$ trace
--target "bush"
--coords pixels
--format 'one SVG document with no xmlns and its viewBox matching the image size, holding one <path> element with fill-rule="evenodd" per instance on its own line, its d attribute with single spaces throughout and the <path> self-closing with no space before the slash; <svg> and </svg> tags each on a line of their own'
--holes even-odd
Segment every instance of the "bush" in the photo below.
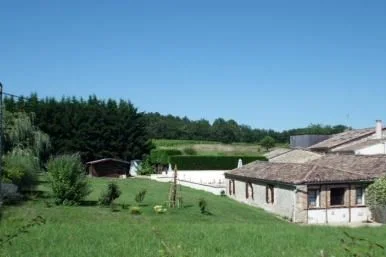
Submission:
<svg viewBox="0 0 386 257">
<path fill-rule="evenodd" d="M 367 190 L 366 199 L 367 205 L 371 208 L 369 209 L 373 209 L 377 207 L 385 207 L 386 205 L 386 176 L 378 179 L 372 184 L 368 186 Z"/>
<path fill-rule="evenodd" d="M 140 169 L 138 171 L 139 174 L 142 175 L 149 175 L 154 173 L 154 170 L 150 162 L 150 158 L 148 156 L 147 159 L 146 157 L 142 163 L 141 162 Z"/>
<path fill-rule="evenodd" d="M 204 214 L 207 212 L 207 203 L 205 199 L 204 198 L 200 198 L 199 201 L 199 203 L 198 203 L 201 213 Z"/>
<path fill-rule="evenodd" d="M 169 165 L 169 157 L 175 155 L 182 155 L 182 153 L 180 150 L 172 149 L 152 149 L 150 153 L 150 162 L 153 164 Z"/>
<path fill-rule="evenodd" d="M 220 192 L 220 196 L 225 197 L 226 195 L 226 194 L 225 190 L 223 190 Z"/>
<path fill-rule="evenodd" d="M 143 212 L 141 212 L 141 208 L 139 207 L 131 207 L 130 209 L 130 213 L 133 215 L 139 215 Z"/>
<path fill-rule="evenodd" d="M 35 185 L 37 180 L 37 173 L 39 170 L 39 161 L 33 154 L 31 150 L 25 149 L 15 148 L 15 149 L 6 155 L 5 155 L 3 159 L 4 163 L 4 178 L 14 184 L 18 186 L 19 191 L 29 188 Z"/>
<path fill-rule="evenodd" d="M 136 194 L 135 199 L 136 202 L 138 203 L 142 203 L 145 197 L 147 191 L 145 189 L 143 190 L 142 190 Z"/>
<path fill-rule="evenodd" d="M 63 155 L 50 159 L 47 165 L 47 168 L 52 189 L 55 199 L 56 204 L 72 205 L 78 203 L 91 192 L 89 187 L 84 168 L 81 162 L 80 157 L 77 153 L 73 155 Z"/>
<path fill-rule="evenodd" d="M 245 164 L 258 160 L 263 161 L 267 161 L 266 157 L 262 156 L 187 156 L 179 155 L 177 156 L 171 156 L 170 161 L 174 168 L 174 165 L 177 165 L 178 169 L 183 170 L 230 170 L 236 168 L 238 163 L 238 159 L 242 159 L 244 165 Z"/>
<path fill-rule="evenodd" d="M 121 192 L 117 184 L 113 182 L 112 182 L 107 185 L 107 189 L 101 193 L 101 195 L 99 199 L 99 204 L 104 206 L 108 206 L 112 204 L 114 200 L 118 198 L 120 196 Z"/>
<path fill-rule="evenodd" d="M 191 148 L 187 147 L 189 148 L 184 148 L 183 150 L 184 154 L 189 155 L 197 155 L 197 151 L 193 148 Z"/>
<path fill-rule="evenodd" d="M 271 148 L 275 146 L 275 139 L 270 136 L 266 136 L 260 141 L 260 145 L 266 148 L 267 151 Z"/>
</svg>

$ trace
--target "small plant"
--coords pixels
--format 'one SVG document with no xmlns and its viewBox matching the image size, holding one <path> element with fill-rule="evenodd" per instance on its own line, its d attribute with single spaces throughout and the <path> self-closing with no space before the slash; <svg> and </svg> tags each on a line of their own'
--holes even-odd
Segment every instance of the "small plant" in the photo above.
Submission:
<svg viewBox="0 0 386 257">
<path fill-rule="evenodd" d="M 224 191 L 223 189 L 220 193 L 221 198 L 222 197 L 225 197 L 226 195 L 225 189 Z"/>
<path fill-rule="evenodd" d="M 153 210 L 158 214 L 162 214 L 166 212 L 167 210 L 164 206 L 160 205 L 157 205 L 153 207 Z"/>
<path fill-rule="evenodd" d="M 143 212 L 141 212 L 141 208 L 139 207 L 131 207 L 130 209 L 130 213 L 133 215 L 139 215 Z"/>
<path fill-rule="evenodd" d="M 99 199 L 99 204 L 105 206 L 107 206 L 112 205 L 113 201 L 119 197 L 121 193 L 117 184 L 113 182 L 110 182 L 107 186 L 107 190 L 103 192 L 102 193 Z"/>
<path fill-rule="evenodd" d="M 199 203 L 198 203 L 201 213 L 203 214 L 207 213 L 207 202 L 204 198 L 200 198 L 199 201 Z"/>
<path fill-rule="evenodd" d="M 148 192 L 146 191 L 148 190 L 144 189 L 142 190 L 136 194 L 135 198 L 135 202 L 138 203 L 138 204 L 143 202 L 146 194 Z"/>
</svg>

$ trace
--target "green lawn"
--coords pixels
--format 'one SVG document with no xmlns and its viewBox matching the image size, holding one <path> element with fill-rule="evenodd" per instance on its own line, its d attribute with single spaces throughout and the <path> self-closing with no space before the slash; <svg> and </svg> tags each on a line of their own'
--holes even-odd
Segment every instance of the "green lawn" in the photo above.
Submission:
<svg viewBox="0 0 386 257">
<path fill-rule="evenodd" d="M 260 145 L 256 144 L 241 143 L 225 144 L 219 142 L 213 141 L 207 141 L 185 140 L 177 140 L 157 139 L 151 140 L 157 148 L 166 149 L 178 149 L 183 151 L 184 149 L 189 148 L 195 149 L 198 155 L 210 155 L 225 156 L 238 155 L 255 156 L 262 155 L 265 151 Z"/>
<path fill-rule="evenodd" d="M 320 256 L 319 252 L 322 248 L 335 256 L 345 256 L 339 240 L 344 237 L 343 231 L 347 231 L 352 235 L 363 237 L 386 246 L 386 231 L 384 227 L 372 228 L 365 227 L 352 229 L 339 227 L 311 226 L 304 226 L 287 223 L 259 209 L 241 204 L 226 198 L 182 187 L 182 194 L 184 201 L 184 208 L 172 210 L 160 215 L 155 214 L 152 209 L 154 205 L 163 203 L 167 198 L 169 188 L 168 184 L 154 182 L 146 179 L 130 179 L 117 181 L 123 194 L 116 202 L 134 205 L 134 194 L 145 187 L 148 191 L 142 208 L 143 214 L 139 216 L 132 216 L 128 210 L 120 208 L 116 213 L 107 208 L 92 206 L 109 179 L 91 179 L 93 192 L 88 199 L 87 206 L 66 207 L 62 206 L 47 207 L 44 201 L 53 201 L 49 198 L 37 198 L 20 205 L 6 208 L 0 226 L 0 237 L 14 231 L 37 215 L 43 216 L 48 221 L 44 225 L 31 228 L 29 232 L 13 240 L 11 245 L 5 245 L 0 256 L 50 257 L 85 256 L 101 257 L 116 256 L 164 256 L 217 257 L 288 256 L 305 257 Z M 197 205 L 199 197 L 204 197 L 208 202 L 209 210 L 213 215 L 202 215 Z M 171 254 L 161 255 L 160 250 L 168 248 Z M 42 184 L 39 190 L 47 190 L 47 184 Z M 384 256 L 383 252 L 376 256 Z"/>
</svg>

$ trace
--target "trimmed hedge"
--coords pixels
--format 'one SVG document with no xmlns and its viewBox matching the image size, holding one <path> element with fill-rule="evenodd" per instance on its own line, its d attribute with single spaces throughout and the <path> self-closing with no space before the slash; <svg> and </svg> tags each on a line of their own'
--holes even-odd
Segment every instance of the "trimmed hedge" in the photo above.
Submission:
<svg viewBox="0 0 386 257">
<path fill-rule="evenodd" d="M 263 161 L 267 161 L 266 157 L 262 156 L 193 156 L 175 155 L 170 157 L 170 161 L 174 168 L 175 164 L 179 170 L 227 170 L 236 169 L 239 159 L 242 159 L 244 165 L 251 162 L 258 160 Z"/>
<path fill-rule="evenodd" d="M 173 149 L 152 149 L 150 153 L 150 162 L 153 164 L 157 164 L 168 165 L 169 161 L 169 157 L 175 155 L 180 155 L 184 154 L 179 150 Z"/>
</svg>

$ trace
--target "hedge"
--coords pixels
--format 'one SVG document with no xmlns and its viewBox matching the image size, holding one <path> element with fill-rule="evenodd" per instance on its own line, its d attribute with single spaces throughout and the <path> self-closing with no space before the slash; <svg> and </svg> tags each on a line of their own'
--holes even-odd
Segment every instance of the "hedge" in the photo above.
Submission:
<svg viewBox="0 0 386 257">
<path fill-rule="evenodd" d="M 180 150 L 172 149 L 152 149 L 150 153 L 150 162 L 153 164 L 157 164 L 168 165 L 169 161 L 169 157 L 175 155 L 182 155 L 182 153 Z"/>
<path fill-rule="evenodd" d="M 267 161 L 266 157 L 262 156 L 192 156 L 174 155 L 169 158 L 172 165 L 177 165 L 178 170 L 230 170 L 236 168 L 238 163 L 238 159 L 242 159 L 244 165 L 245 164 L 258 160 L 263 161 Z"/>
</svg>

